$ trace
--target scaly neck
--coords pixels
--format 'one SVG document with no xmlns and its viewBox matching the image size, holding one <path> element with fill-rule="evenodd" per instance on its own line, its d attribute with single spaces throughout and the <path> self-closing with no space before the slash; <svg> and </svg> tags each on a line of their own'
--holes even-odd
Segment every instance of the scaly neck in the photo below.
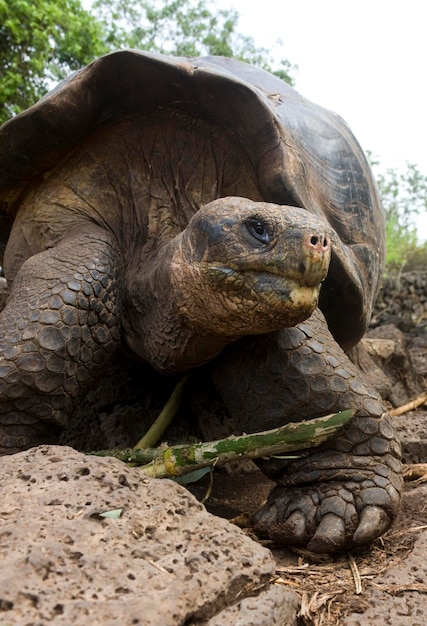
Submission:
<svg viewBox="0 0 427 626">
<path fill-rule="evenodd" d="M 190 323 L 191 310 L 194 306 L 192 285 L 186 282 L 197 284 L 199 292 L 197 299 L 199 306 L 203 306 L 203 284 L 197 275 L 197 268 L 188 263 L 182 250 L 182 232 L 165 245 L 161 246 L 155 260 L 151 259 L 149 264 L 141 262 L 127 274 L 134 279 L 127 281 L 125 292 L 123 312 L 123 332 L 126 342 L 132 351 L 159 371 L 166 373 L 175 373 L 187 370 L 210 361 L 227 345 L 239 337 L 203 333 L 202 328 L 194 328 Z M 151 268 L 147 273 L 147 264 Z"/>
</svg>

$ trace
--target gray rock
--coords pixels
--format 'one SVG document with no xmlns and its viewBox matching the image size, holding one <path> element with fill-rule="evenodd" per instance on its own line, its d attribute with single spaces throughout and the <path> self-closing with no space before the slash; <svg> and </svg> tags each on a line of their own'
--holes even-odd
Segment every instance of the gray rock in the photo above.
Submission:
<svg viewBox="0 0 427 626">
<path fill-rule="evenodd" d="M 256 626 L 260 624 L 268 624 L 272 626 L 297 626 L 297 613 L 299 606 L 296 594 L 288 589 L 276 585 L 267 587 L 258 597 L 245 598 L 237 604 L 226 609 L 219 614 L 208 621 L 206 626 Z"/>
<path fill-rule="evenodd" d="M 0 552 L 2 565 L 0 575 L 0 606 L 4 624 L 82 624 L 164 626 L 207 622 L 211 626 L 242 623 L 266 626 L 293 624 L 296 616 L 296 598 L 286 590 L 268 585 L 275 564 L 270 552 L 246 536 L 241 530 L 224 520 L 211 515 L 188 491 L 171 481 L 143 478 L 140 471 L 113 459 L 90 457 L 66 447 L 43 446 L 2 459 L 0 482 Z M 103 513 L 118 510 L 119 517 L 104 517 Z"/>
<path fill-rule="evenodd" d="M 427 319 L 427 271 L 421 269 L 417 271 L 407 272 L 399 276 L 395 276 L 391 275 L 383 277 L 383 283 L 374 307 L 373 320 L 374 325 L 389 323 L 398 324 L 402 330 L 408 331 L 417 327 L 425 326 Z"/>
<path fill-rule="evenodd" d="M 424 411 L 411 411 L 411 412 L 393 418 L 398 432 L 402 448 L 402 459 L 405 464 L 427 463 L 427 413 Z"/>
<path fill-rule="evenodd" d="M 369 608 L 362 614 L 353 613 L 343 620 L 343 626 L 364 626 L 368 625 L 383 626 L 425 626 L 427 611 L 427 563 L 426 559 L 427 547 L 427 533 L 424 525 L 419 525 L 418 520 L 414 518 L 412 526 L 412 535 L 415 539 L 412 551 L 402 560 L 388 569 L 385 573 L 377 576 L 373 579 L 374 585 L 368 596 Z M 404 505 L 411 499 L 416 502 L 426 502 L 427 496 L 427 484 L 418 486 L 405 494 Z M 411 532 L 409 528 L 405 532 Z"/>
</svg>

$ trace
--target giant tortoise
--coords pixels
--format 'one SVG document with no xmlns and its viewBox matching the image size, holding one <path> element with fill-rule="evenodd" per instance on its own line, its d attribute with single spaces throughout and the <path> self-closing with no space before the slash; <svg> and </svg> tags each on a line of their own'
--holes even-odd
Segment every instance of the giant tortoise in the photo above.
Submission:
<svg viewBox="0 0 427 626">
<path fill-rule="evenodd" d="M 328 552 L 370 542 L 388 529 L 398 509 L 402 485 L 399 446 L 390 418 L 380 399 L 345 354 L 365 333 L 381 275 L 384 246 L 384 225 L 375 184 L 362 150 L 341 117 L 309 102 L 275 76 L 235 60 L 212 57 L 196 59 L 174 58 L 132 50 L 108 54 L 69 77 L 35 105 L 3 125 L 0 131 L 0 209 L 4 220 L 13 221 L 3 263 L 11 294 L 1 316 L 0 351 L 0 444 L 5 454 L 54 440 L 67 426 L 80 397 L 96 384 L 113 355 L 124 348 L 165 377 L 200 369 L 216 390 L 235 432 L 258 431 L 352 407 L 357 412 L 340 435 L 324 446 L 292 460 L 265 460 L 262 468 L 278 484 L 253 521 L 258 532 L 276 540 Z"/>
</svg>

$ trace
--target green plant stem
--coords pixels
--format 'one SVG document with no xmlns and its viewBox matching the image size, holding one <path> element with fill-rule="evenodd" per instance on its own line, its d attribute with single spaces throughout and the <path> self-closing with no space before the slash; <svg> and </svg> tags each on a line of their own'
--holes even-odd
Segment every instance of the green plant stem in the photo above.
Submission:
<svg viewBox="0 0 427 626">
<path fill-rule="evenodd" d="M 354 411 L 348 410 L 342 412 L 298 423 L 291 423 L 276 429 L 247 435 L 233 436 L 216 441 L 159 448 L 120 450 L 107 450 L 90 453 L 100 456 L 112 456 L 128 463 L 142 466 L 141 468 L 148 476 L 157 477 L 173 477 L 182 475 L 204 467 L 215 465 L 221 465 L 233 459 L 251 459 L 276 455 L 314 447 L 319 445 L 336 433 L 353 415 Z"/>
<path fill-rule="evenodd" d="M 180 405 L 185 385 L 189 377 L 189 374 L 179 381 L 161 412 L 149 429 L 133 448 L 136 450 L 140 450 L 153 447 L 158 442 L 176 414 Z"/>
</svg>

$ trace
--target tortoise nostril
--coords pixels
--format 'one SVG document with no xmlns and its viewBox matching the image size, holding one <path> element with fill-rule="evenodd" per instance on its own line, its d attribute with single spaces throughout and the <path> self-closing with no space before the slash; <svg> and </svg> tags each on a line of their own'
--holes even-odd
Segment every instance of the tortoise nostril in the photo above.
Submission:
<svg viewBox="0 0 427 626">
<path fill-rule="evenodd" d="M 311 234 L 308 238 L 308 246 L 317 252 L 326 252 L 330 247 L 330 241 L 328 237 L 323 234 L 317 235 L 319 234 Z"/>
</svg>

